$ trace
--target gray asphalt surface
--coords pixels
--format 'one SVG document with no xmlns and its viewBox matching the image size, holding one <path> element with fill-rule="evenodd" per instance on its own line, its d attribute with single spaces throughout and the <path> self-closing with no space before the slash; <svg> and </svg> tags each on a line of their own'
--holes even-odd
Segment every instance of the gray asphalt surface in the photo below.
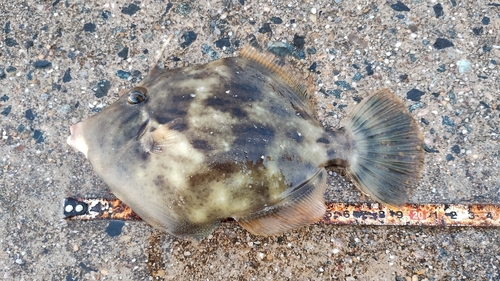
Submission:
<svg viewBox="0 0 500 281">
<path fill-rule="evenodd" d="M 314 72 L 319 119 L 326 126 L 338 127 L 361 98 L 380 87 L 387 87 L 403 100 L 418 121 L 428 149 L 421 183 L 409 201 L 421 203 L 500 203 L 499 147 L 500 83 L 500 3 L 492 1 L 301 1 L 191 1 L 181 2 L 149 1 L 27 1 L 0 1 L 0 144 L 0 279 L 11 280 L 407 280 L 500 280 L 500 250 L 498 229 L 465 227 L 461 228 L 310 226 L 276 237 L 254 237 L 234 223 L 223 224 L 211 237 L 197 244 L 179 240 L 157 232 L 143 222 L 112 223 L 108 221 L 70 222 L 62 220 L 62 206 L 65 196 L 113 197 L 82 154 L 73 151 L 66 143 L 70 125 L 87 118 L 117 99 L 119 91 L 133 86 L 144 76 L 168 35 L 174 33 L 174 40 L 163 57 L 168 68 L 201 64 L 220 57 L 235 56 L 252 35 L 264 42 L 283 42 L 288 55 L 301 59 L 304 69 Z M 351 183 L 332 171 L 328 181 L 327 201 L 366 202 L 372 199 L 360 194 Z"/>
</svg>

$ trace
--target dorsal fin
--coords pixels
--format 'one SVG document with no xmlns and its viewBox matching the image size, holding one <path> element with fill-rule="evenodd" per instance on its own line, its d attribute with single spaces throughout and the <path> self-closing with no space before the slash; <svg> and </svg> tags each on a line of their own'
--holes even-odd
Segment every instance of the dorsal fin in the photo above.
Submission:
<svg viewBox="0 0 500 281">
<path fill-rule="evenodd" d="M 301 103 L 303 109 L 312 116 L 317 117 L 317 112 L 315 108 L 316 102 L 314 96 L 314 84 L 311 76 L 307 79 L 293 71 L 289 66 L 276 63 L 277 58 L 273 53 L 258 50 L 250 44 L 246 44 L 240 52 L 239 56 L 255 62 L 275 73 L 295 90 L 299 95 L 300 101 L 296 101 Z"/>
</svg>

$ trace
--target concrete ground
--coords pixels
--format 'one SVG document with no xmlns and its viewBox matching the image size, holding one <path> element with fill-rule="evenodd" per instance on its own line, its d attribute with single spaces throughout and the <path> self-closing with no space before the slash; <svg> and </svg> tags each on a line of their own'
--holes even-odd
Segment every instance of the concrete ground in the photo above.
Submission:
<svg viewBox="0 0 500 281">
<path fill-rule="evenodd" d="M 133 86 L 144 76 L 165 39 L 172 33 L 176 35 L 163 58 L 169 68 L 201 64 L 220 57 L 235 56 L 252 35 L 265 42 L 284 42 L 284 50 L 302 61 L 304 69 L 314 72 L 319 119 L 326 126 L 338 127 L 359 100 L 378 88 L 388 87 L 411 109 L 424 135 L 428 152 L 421 182 L 409 201 L 420 203 L 500 203 L 499 147 L 500 83 L 500 3 L 492 1 L 423 0 L 383 1 L 272 1 L 230 0 L 169 2 L 157 0 L 135 1 L 26 0 L 0 2 L 0 144 L 0 279 L 9 280 L 431 280 L 500 280 L 499 229 L 466 227 L 460 228 L 404 227 L 310 226 L 276 237 L 254 237 L 235 223 L 225 223 L 199 245 L 179 240 L 157 232 L 144 222 L 115 223 L 107 221 L 69 222 L 62 220 L 62 202 L 68 196 L 105 197 L 112 196 L 82 154 L 74 152 L 66 143 L 70 125 L 87 118 L 116 100 L 119 91 Z M 327 201 L 371 201 L 333 171 L 328 180 Z"/>
</svg>

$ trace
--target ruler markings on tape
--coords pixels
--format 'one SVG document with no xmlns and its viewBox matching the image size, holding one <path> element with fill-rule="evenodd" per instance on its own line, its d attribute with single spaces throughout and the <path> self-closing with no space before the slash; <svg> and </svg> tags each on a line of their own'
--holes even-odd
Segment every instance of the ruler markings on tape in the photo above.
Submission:
<svg viewBox="0 0 500 281">
<path fill-rule="evenodd" d="M 407 204 L 397 207 L 376 203 L 341 203 L 331 202 L 326 204 L 327 210 L 322 220 L 317 223 L 322 224 L 351 225 L 370 225 L 433 226 L 465 226 L 500 227 L 500 205 L 494 204 Z M 64 218 L 70 220 L 92 220 L 105 219 L 128 220 L 140 220 L 140 217 L 119 199 L 66 198 L 64 204 Z"/>
</svg>

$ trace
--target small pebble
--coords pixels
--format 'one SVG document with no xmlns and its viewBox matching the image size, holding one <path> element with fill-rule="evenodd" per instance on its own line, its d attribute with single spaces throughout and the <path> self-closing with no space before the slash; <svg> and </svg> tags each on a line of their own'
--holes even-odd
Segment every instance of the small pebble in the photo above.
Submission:
<svg viewBox="0 0 500 281">
<path fill-rule="evenodd" d="M 307 48 L 306 50 L 309 55 L 316 54 L 317 50 L 316 52 L 316 48 L 312 47 L 311 48 Z"/>
<path fill-rule="evenodd" d="M 193 31 L 189 31 L 187 32 L 186 32 L 180 37 L 185 41 L 180 44 L 180 46 L 183 48 L 185 48 L 190 45 L 196 40 L 197 36 L 197 34 Z"/>
<path fill-rule="evenodd" d="M 25 118 L 32 121 L 33 120 L 35 119 L 35 113 L 34 115 L 31 109 L 29 109 L 25 111 Z"/>
<path fill-rule="evenodd" d="M 210 60 L 217 60 L 219 57 L 218 53 L 212 49 L 212 47 L 207 44 L 204 44 L 201 46 L 202 50 L 201 50 L 203 54 L 208 54 L 210 56 Z"/>
<path fill-rule="evenodd" d="M 457 65 L 458 67 L 459 73 L 463 73 L 468 72 L 471 68 L 471 62 L 465 59 L 464 59 L 457 61 Z"/>
<path fill-rule="evenodd" d="M 293 45 L 298 49 L 303 49 L 305 44 L 305 37 L 297 34 L 295 34 L 293 40 Z"/>
<path fill-rule="evenodd" d="M 222 38 L 214 42 L 215 46 L 220 49 L 223 49 L 224 47 L 228 48 L 232 46 L 231 45 L 229 38 L 225 37 L 227 38 Z"/>
<path fill-rule="evenodd" d="M 118 56 L 124 60 L 126 60 L 128 57 L 129 48 L 128 47 L 124 47 L 119 53 L 118 51 Z"/>
<path fill-rule="evenodd" d="M 96 25 L 93 23 L 85 23 L 83 28 L 84 30 L 84 31 L 93 33 L 94 32 L 96 31 Z"/>
<path fill-rule="evenodd" d="M 46 60 L 38 60 L 33 64 L 35 68 L 39 69 L 43 69 L 48 68 L 52 66 L 51 62 L 50 62 Z"/>
<path fill-rule="evenodd" d="M 35 71 L 31 70 L 26 74 L 26 79 L 28 80 L 32 80 L 33 78 L 33 72 Z"/>
<path fill-rule="evenodd" d="M 482 22 L 483 25 L 488 25 L 490 22 L 490 18 L 488 17 L 483 17 L 481 22 Z"/>
<path fill-rule="evenodd" d="M 131 75 L 131 73 L 126 71 L 120 70 L 119 69 L 116 73 L 116 76 L 120 78 L 125 80 L 129 78 Z"/>
<path fill-rule="evenodd" d="M 365 68 L 366 71 L 368 76 L 372 76 L 374 73 L 372 66 L 372 64 L 367 64 L 367 66 Z"/>
<path fill-rule="evenodd" d="M 39 130 L 34 130 L 33 138 L 35 139 L 36 143 L 40 143 L 44 142 L 43 132 Z"/>
<path fill-rule="evenodd" d="M 481 26 L 482 27 L 473 28 L 472 30 L 475 35 L 481 35 L 483 32 L 484 28 Z"/>
<path fill-rule="evenodd" d="M 403 3 L 399 1 L 395 2 L 397 3 L 391 5 L 391 8 L 396 11 L 401 12 L 406 11 L 410 11 L 409 7 L 407 6 Z"/>
<path fill-rule="evenodd" d="M 409 99 L 413 101 L 420 101 L 421 97 L 421 96 L 425 94 L 426 93 L 422 91 L 414 88 L 409 91 L 408 91 L 406 95 L 408 100 Z"/>
<path fill-rule="evenodd" d="M 140 7 L 132 3 L 127 6 L 128 7 L 123 7 L 121 11 L 123 13 L 132 16 L 140 10 Z"/>
<path fill-rule="evenodd" d="M 264 23 L 262 27 L 260 28 L 259 28 L 258 32 L 263 34 L 272 32 L 272 31 L 271 27 L 269 23 Z"/>
<path fill-rule="evenodd" d="M 100 98 L 106 96 L 111 86 L 110 82 L 108 80 L 102 79 L 104 80 L 101 80 L 93 87 L 91 89 L 94 93 L 95 97 Z"/>
<path fill-rule="evenodd" d="M 109 236 L 114 237 L 120 235 L 122 231 L 122 227 L 126 224 L 122 221 L 113 220 L 109 222 L 109 223 L 105 230 L 105 231 Z"/>
<path fill-rule="evenodd" d="M 357 72 L 352 79 L 352 81 L 357 82 L 361 80 L 361 79 L 365 77 L 359 72 Z"/>
<path fill-rule="evenodd" d="M 315 61 L 308 69 L 309 71 L 314 72 L 316 71 L 317 64 Z"/>
<path fill-rule="evenodd" d="M 352 90 L 352 88 L 350 84 L 345 81 L 339 80 L 340 81 L 335 81 L 335 85 L 336 85 L 344 89 L 345 90 Z"/>
<path fill-rule="evenodd" d="M 7 116 L 8 116 L 11 111 L 12 107 L 13 106 L 9 105 L 8 106 L 4 108 L 1 112 L 2 115 Z"/>
<path fill-rule="evenodd" d="M 450 40 L 443 38 L 437 38 L 434 44 L 433 43 L 433 47 L 439 50 L 442 49 L 450 47 L 454 47 L 454 45 Z"/>
<path fill-rule="evenodd" d="M 305 55 L 304 51 L 300 50 L 296 50 L 294 51 L 293 51 L 292 55 L 296 58 L 300 60 L 305 59 Z"/>
<path fill-rule="evenodd" d="M 453 91 L 449 91 L 451 92 L 448 92 L 448 98 L 449 98 L 451 103 L 454 104 L 456 104 L 457 100 L 456 102 L 456 96 L 454 92 Z"/>
<path fill-rule="evenodd" d="M 190 5 L 189 4 L 184 2 L 184 3 L 179 4 L 176 9 L 176 12 L 181 15 L 185 15 L 184 16 L 190 13 L 191 9 Z"/>
<path fill-rule="evenodd" d="M 71 70 L 69 67 L 65 72 L 62 79 L 63 83 L 66 83 L 71 81 L 72 79 L 70 72 Z"/>
<path fill-rule="evenodd" d="M 294 49 L 292 45 L 282 42 L 277 42 L 269 41 L 267 45 L 267 49 L 272 53 L 278 56 L 283 57 L 290 55 L 293 51 Z"/>
<path fill-rule="evenodd" d="M 11 27 L 11 25 L 10 21 L 7 21 L 4 26 L 3 30 L 5 34 L 6 34 L 10 33 L 11 29 L 10 25 Z"/>
<path fill-rule="evenodd" d="M 63 115 L 67 115 L 71 110 L 71 106 L 69 104 L 65 104 L 61 106 L 60 106 L 58 110 L 57 109 L 58 113 L 59 113 Z"/>
<path fill-rule="evenodd" d="M 421 102 L 417 102 L 412 105 L 408 107 L 409 111 L 412 112 L 417 109 L 422 108 L 426 105 L 424 103 L 420 101 Z"/>
<path fill-rule="evenodd" d="M 281 18 L 277 17 L 274 17 L 274 16 L 270 18 L 270 21 L 274 24 L 279 24 L 283 23 L 283 20 Z"/>
<path fill-rule="evenodd" d="M 13 38 L 6 38 L 4 41 L 6 45 L 6 46 L 11 47 L 13 47 L 19 45 L 17 41 Z"/>
<path fill-rule="evenodd" d="M 342 92 L 340 89 L 336 89 L 332 90 L 328 90 L 327 93 L 328 95 L 332 95 L 338 99 L 340 99 L 340 96 Z"/>
<path fill-rule="evenodd" d="M 447 162 L 452 161 L 456 158 L 453 157 L 453 155 L 449 154 L 446 155 L 446 160 Z"/>
<path fill-rule="evenodd" d="M 433 8 L 436 18 L 438 18 L 444 15 L 443 8 L 441 4 L 442 3 L 439 3 L 435 5 L 434 4 Z"/>
<path fill-rule="evenodd" d="M 451 126 L 451 127 L 456 126 L 456 125 L 452 119 L 447 116 L 442 116 L 442 125 Z"/>
<path fill-rule="evenodd" d="M 428 147 L 427 144 L 424 144 L 424 151 L 428 152 L 429 153 L 439 153 L 439 150 L 432 148 Z"/>
<path fill-rule="evenodd" d="M 11 65 L 12 66 L 8 66 L 5 71 L 8 73 L 13 73 L 17 71 L 17 68 Z"/>
<path fill-rule="evenodd" d="M 108 20 L 111 18 L 111 12 L 107 10 L 105 10 L 101 12 L 101 17 L 102 19 L 107 21 Z"/>
</svg>

